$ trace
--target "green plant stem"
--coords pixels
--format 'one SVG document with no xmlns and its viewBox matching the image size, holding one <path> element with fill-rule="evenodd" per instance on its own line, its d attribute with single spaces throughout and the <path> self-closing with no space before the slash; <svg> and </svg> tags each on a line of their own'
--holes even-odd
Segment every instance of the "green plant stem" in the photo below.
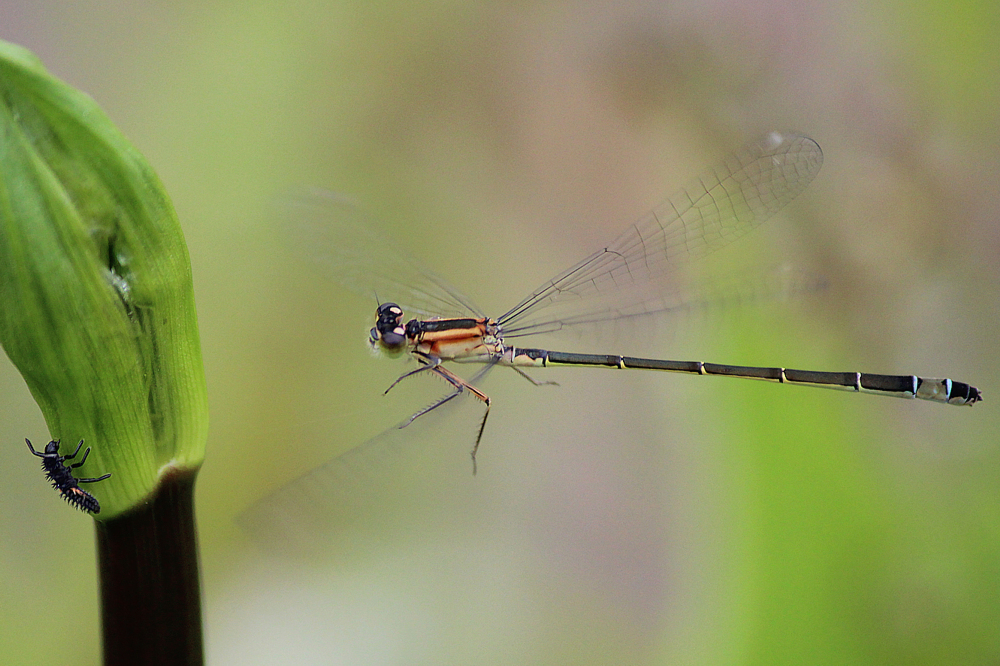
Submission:
<svg viewBox="0 0 1000 666">
<path fill-rule="evenodd" d="M 106 666 L 142 664 L 149 666 L 168 665 L 202 665 L 203 657 L 199 566 L 193 502 L 193 494 L 196 472 L 165 474 L 156 494 L 148 502 L 136 509 L 107 521 L 96 521 L 98 558 L 100 574 L 104 661 Z"/>
</svg>

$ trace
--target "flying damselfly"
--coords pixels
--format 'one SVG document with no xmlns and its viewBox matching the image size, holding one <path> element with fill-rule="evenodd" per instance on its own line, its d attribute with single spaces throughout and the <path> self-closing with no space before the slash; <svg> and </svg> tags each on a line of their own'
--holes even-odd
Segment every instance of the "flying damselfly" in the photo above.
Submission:
<svg viewBox="0 0 1000 666">
<path fill-rule="evenodd" d="M 486 407 L 472 448 L 473 469 L 491 406 L 490 397 L 475 384 L 491 366 L 508 366 L 538 385 L 523 369 L 558 365 L 653 370 L 691 374 L 736 377 L 934 401 L 954 405 L 971 405 L 981 400 L 981 391 L 967 383 L 919 376 L 802 370 L 642 358 L 615 354 L 574 353 L 516 346 L 511 341 L 585 324 L 598 324 L 666 312 L 672 308 L 659 296 L 660 288 L 677 269 L 742 237 L 776 213 L 806 188 L 820 170 L 824 156 L 817 142 L 801 134 L 772 132 L 727 158 L 632 225 L 610 243 L 546 282 L 504 313 L 490 318 L 441 278 L 427 271 L 413 271 L 422 275 L 421 285 L 408 284 L 410 278 L 389 274 L 371 275 L 381 267 L 380 256 L 360 256 L 333 231 L 320 244 L 330 251 L 326 262 L 334 278 L 358 291 L 392 299 L 378 305 L 369 344 L 392 355 L 406 353 L 418 362 L 418 367 L 396 378 L 386 393 L 404 379 L 422 374 L 436 375 L 450 384 L 451 391 L 413 414 L 400 428 L 467 392 Z M 319 196 L 298 202 L 299 212 L 322 224 L 330 202 Z M 486 368 L 467 381 L 445 366 L 448 362 L 486 364 Z M 392 252 L 385 244 L 370 243 L 382 252 Z"/>
</svg>

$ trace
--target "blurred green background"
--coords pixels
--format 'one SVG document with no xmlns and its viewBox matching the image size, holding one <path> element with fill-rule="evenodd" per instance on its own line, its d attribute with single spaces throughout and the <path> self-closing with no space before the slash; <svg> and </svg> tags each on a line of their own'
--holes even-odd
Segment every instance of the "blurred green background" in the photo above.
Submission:
<svg viewBox="0 0 1000 666">
<path fill-rule="evenodd" d="M 0 37 L 31 48 L 53 73 L 92 95 L 159 172 L 178 210 L 192 258 L 211 405 L 211 435 L 198 495 L 208 657 L 211 663 L 524 664 L 997 664 L 1000 660 L 1000 463 L 997 437 L 1000 133 L 1000 8 L 989 2 L 602 2 L 580 3 L 58 2 L 0 0 Z M 281 537 L 241 532 L 233 521 L 246 507 L 297 475 L 371 438 L 445 389 L 424 378 L 385 398 L 380 394 L 406 364 L 371 358 L 364 346 L 374 304 L 326 282 L 308 257 L 284 241 L 288 224 L 273 212 L 275 198 L 308 184 L 349 194 L 391 230 L 398 242 L 495 314 L 597 247 L 727 152 L 773 128 L 805 131 L 824 147 L 826 164 L 808 191 L 734 253 L 748 263 L 790 263 L 828 279 L 825 292 L 712 317 L 601 340 L 573 339 L 561 348 L 818 369 L 949 376 L 983 388 L 986 401 L 972 409 L 746 382 L 664 375 L 561 369 L 539 377 L 562 385 L 535 389 L 510 372 L 494 372 L 485 386 L 495 401 L 474 480 L 467 465 L 474 404 L 367 445 L 356 468 L 392 492 L 370 492 L 347 527 L 319 529 L 310 552 L 280 553 Z M 0 362 L 0 495 L 7 510 L 0 515 L 0 652 L 5 663 L 100 663 L 92 526 L 48 488 L 22 440 L 46 441 L 45 425 L 15 368 Z M 393 451 L 421 445 L 421 463 L 410 468 Z M 280 497 L 270 503 L 278 515 L 300 511 Z M 302 492 L 303 512 L 329 497 Z"/>
</svg>

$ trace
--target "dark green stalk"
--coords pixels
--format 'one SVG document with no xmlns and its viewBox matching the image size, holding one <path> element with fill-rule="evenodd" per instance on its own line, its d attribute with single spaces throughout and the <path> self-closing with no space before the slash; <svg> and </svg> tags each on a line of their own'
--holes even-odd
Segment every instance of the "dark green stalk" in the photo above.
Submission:
<svg viewBox="0 0 1000 666">
<path fill-rule="evenodd" d="M 159 665 L 199 665 L 203 663 L 198 554 L 193 503 L 194 473 L 176 473 L 164 478 L 150 502 L 110 520 L 97 522 L 97 546 L 100 577 L 102 623 L 104 632 L 104 662 L 106 666 Z"/>
</svg>

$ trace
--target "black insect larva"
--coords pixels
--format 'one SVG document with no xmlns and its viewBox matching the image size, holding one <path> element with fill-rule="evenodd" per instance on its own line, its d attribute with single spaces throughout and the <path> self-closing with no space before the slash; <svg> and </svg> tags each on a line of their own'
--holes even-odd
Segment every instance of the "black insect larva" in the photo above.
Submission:
<svg viewBox="0 0 1000 666">
<path fill-rule="evenodd" d="M 34 455 L 42 458 L 42 467 L 52 484 L 69 503 L 84 511 L 96 514 L 100 512 L 100 507 L 97 499 L 87 492 L 78 487 L 78 483 L 87 483 L 100 481 L 110 477 L 111 473 L 95 478 L 82 478 L 78 479 L 73 476 L 71 470 L 84 464 L 92 448 L 87 448 L 82 458 L 79 462 L 69 465 L 63 463 L 67 460 L 73 460 L 85 441 L 81 440 L 73 454 L 65 456 L 59 456 L 59 450 L 60 440 L 51 441 L 47 444 L 43 454 L 35 451 L 30 441 L 26 439 L 27 446 Z"/>
</svg>

